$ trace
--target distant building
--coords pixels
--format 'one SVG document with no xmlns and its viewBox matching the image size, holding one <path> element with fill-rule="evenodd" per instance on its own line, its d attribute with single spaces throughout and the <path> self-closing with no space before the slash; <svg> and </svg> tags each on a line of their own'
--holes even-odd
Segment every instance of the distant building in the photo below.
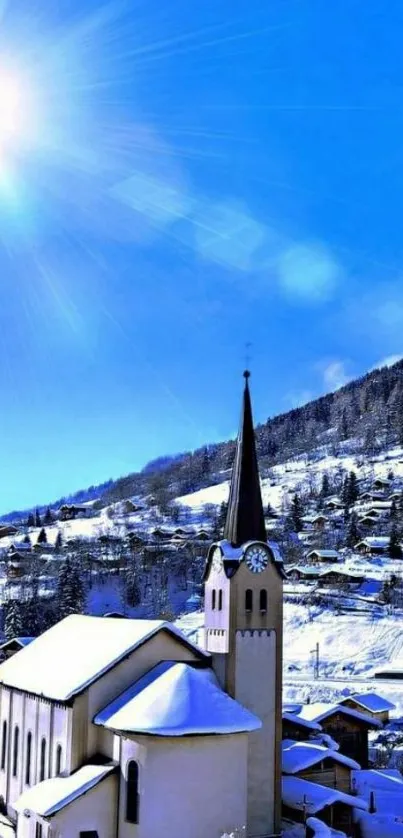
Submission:
<svg viewBox="0 0 403 838">
<path fill-rule="evenodd" d="M 367 555 L 383 555 L 388 553 L 390 545 L 390 538 L 385 536 L 374 536 L 372 537 L 367 537 L 356 544 L 354 550 L 359 553 Z"/>
<path fill-rule="evenodd" d="M 77 518 L 85 518 L 90 516 L 90 509 L 87 505 L 69 504 L 63 504 L 59 509 L 57 514 L 61 521 L 73 520 Z"/>
<path fill-rule="evenodd" d="M 381 696 L 373 692 L 358 694 L 352 694 L 340 701 L 340 704 L 368 714 L 384 724 L 389 722 L 390 712 L 396 709 L 395 705 Z"/>
<path fill-rule="evenodd" d="M 16 637 L 9 640 L 0 645 L 0 659 L 3 660 L 8 659 L 31 643 L 35 639 L 32 637 Z M 1 829 L 0 834 L 1 836 Z"/>
<path fill-rule="evenodd" d="M 332 563 L 336 562 L 340 560 L 340 553 L 336 550 L 328 550 L 314 549 L 309 552 L 306 557 L 307 561 L 311 564 Z"/>
</svg>

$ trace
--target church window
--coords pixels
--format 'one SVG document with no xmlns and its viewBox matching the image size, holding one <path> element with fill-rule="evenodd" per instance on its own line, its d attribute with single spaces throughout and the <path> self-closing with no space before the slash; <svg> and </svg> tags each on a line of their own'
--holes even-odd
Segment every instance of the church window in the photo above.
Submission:
<svg viewBox="0 0 403 838">
<path fill-rule="evenodd" d="M 139 767 L 136 761 L 133 760 L 128 763 L 127 772 L 126 803 L 126 820 L 131 823 L 136 824 L 138 823 L 139 813 Z"/>
<path fill-rule="evenodd" d="M 245 593 L 245 611 L 248 612 L 252 612 L 253 608 L 253 592 L 251 589 L 247 589 Z"/>
<path fill-rule="evenodd" d="M 223 604 L 223 591 L 220 589 L 218 593 L 218 610 L 222 610 Z"/>
<path fill-rule="evenodd" d="M 260 610 L 263 614 L 267 612 L 267 590 L 265 589 L 261 589 L 260 592 Z"/>
<path fill-rule="evenodd" d="M 19 727 L 15 725 L 14 731 L 13 754 L 13 766 L 12 773 L 15 778 L 17 776 L 18 762 L 18 758 L 19 736 Z"/>
<path fill-rule="evenodd" d="M 46 739 L 42 738 L 41 742 L 40 755 L 40 782 L 44 780 L 45 778 L 45 771 L 46 749 Z"/>
<path fill-rule="evenodd" d="M 28 732 L 27 736 L 26 751 L 26 755 L 25 778 L 25 782 L 28 786 L 30 784 L 31 774 L 31 762 L 32 740 L 32 733 Z"/>
<path fill-rule="evenodd" d="M 38 822 L 36 822 L 35 829 L 35 838 L 42 838 L 43 834 L 42 824 Z"/>
<path fill-rule="evenodd" d="M 56 755 L 56 776 L 59 776 L 61 772 L 62 760 L 62 747 L 60 744 L 57 746 Z"/>
<path fill-rule="evenodd" d="M 212 591 L 212 598 L 211 603 L 212 610 L 215 610 L 216 606 L 216 591 L 214 588 Z"/>
<path fill-rule="evenodd" d="M 1 770 L 5 769 L 6 758 L 7 744 L 7 722 L 5 721 L 3 722 L 2 731 L 2 739 L 1 762 Z"/>
</svg>

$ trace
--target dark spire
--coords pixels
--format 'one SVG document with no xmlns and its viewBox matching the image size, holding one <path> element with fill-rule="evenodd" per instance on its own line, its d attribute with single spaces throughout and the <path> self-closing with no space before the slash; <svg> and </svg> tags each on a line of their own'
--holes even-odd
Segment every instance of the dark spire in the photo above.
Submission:
<svg viewBox="0 0 403 838">
<path fill-rule="evenodd" d="M 248 382 L 250 373 L 247 369 L 244 373 L 245 383 L 241 419 L 232 474 L 227 515 L 224 531 L 224 538 L 234 546 L 240 546 L 251 539 L 266 542 L 267 538 L 265 526 L 257 460 L 250 394 Z"/>
</svg>

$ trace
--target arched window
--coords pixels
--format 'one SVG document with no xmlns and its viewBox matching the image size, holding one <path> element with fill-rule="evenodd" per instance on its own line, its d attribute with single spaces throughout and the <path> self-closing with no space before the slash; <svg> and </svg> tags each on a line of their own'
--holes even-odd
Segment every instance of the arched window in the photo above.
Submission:
<svg viewBox="0 0 403 838">
<path fill-rule="evenodd" d="M 18 758 L 19 736 L 19 727 L 15 726 L 14 730 L 13 753 L 13 762 L 12 771 L 13 777 L 17 777 L 18 762 Z"/>
<path fill-rule="evenodd" d="M 263 614 L 267 612 L 267 590 L 265 589 L 261 589 L 260 592 L 260 610 Z"/>
<path fill-rule="evenodd" d="M 6 760 L 7 746 L 7 721 L 3 721 L 2 729 L 1 764 L 1 770 L 5 769 Z"/>
<path fill-rule="evenodd" d="M 218 610 L 222 610 L 223 604 L 223 591 L 220 589 L 218 593 Z"/>
<path fill-rule="evenodd" d="M 46 749 L 46 739 L 42 738 L 41 742 L 40 753 L 40 781 L 43 781 L 45 778 L 45 771 Z"/>
<path fill-rule="evenodd" d="M 216 591 L 214 588 L 212 591 L 212 597 L 211 604 L 212 610 L 215 610 L 216 606 Z"/>
<path fill-rule="evenodd" d="M 32 733 L 29 731 L 27 735 L 26 750 L 26 755 L 25 778 L 25 782 L 28 786 L 30 784 L 31 774 L 31 762 L 32 740 Z"/>
<path fill-rule="evenodd" d="M 251 589 L 247 589 L 245 593 L 245 611 L 248 612 L 252 612 L 253 608 L 253 592 Z"/>
<path fill-rule="evenodd" d="M 56 776 L 59 776 L 61 772 L 62 760 L 62 747 L 60 744 L 57 746 L 56 753 Z"/>
<path fill-rule="evenodd" d="M 135 824 L 139 823 L 139 767 L 136 761 L 133 760 L 128 763 L 127 770 L 126 802 L 126 821 Z"/>
</svg>

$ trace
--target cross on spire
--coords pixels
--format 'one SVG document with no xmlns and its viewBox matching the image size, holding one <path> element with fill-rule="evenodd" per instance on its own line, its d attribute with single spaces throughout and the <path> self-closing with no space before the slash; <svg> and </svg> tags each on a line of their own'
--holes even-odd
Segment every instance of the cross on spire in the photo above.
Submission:
<svg viewBox="0 0 403 838">
<path fill-rule="evenodd" d="M 264 517 L 260 486 L 249 384 L 250 372 L 246 369 L 243 374 L 245 381 L 240 426 L 237 440 L 235 458 L 232 473 L 228 509 L 224 532 L 224 538 L 234 546 L 238 547 L 247 542 L 253 540 L 266 542 L 267 538 Z"/>
</svg>

